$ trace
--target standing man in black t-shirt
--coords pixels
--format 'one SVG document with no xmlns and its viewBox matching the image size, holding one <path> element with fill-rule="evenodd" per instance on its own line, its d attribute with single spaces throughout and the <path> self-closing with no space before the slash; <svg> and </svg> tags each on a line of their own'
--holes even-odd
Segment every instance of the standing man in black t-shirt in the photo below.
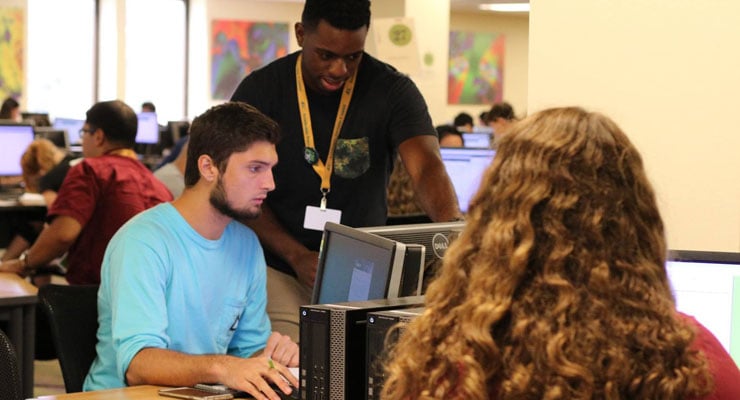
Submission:
<svg viewBox="0 0 740 400">
<path fill-rule="evenodd" d="M 454 190 L 440 158 L 438 140 L 425 102 L 413 81 L 390 66 L 363 52 L 370 21 L 370 2 L 366 0 L 306 0 L 301 22 L 295 24 L 296 39 L 302 50 L 277 60 L 247 76 L 234 93 L 232 100 L 250 103 L 280 124 L 283 140 L 276 146 L 280 161 L 273 171 L 277 189 L 269 195 L 257 220 L 244 221 L 256 231 L 265 250 L 268 267 L 268 311 L 275 330 L 288 334 L 297 342 L 299 326 L 299 305 L 309 304 L 316 273 L 319 247 L 324 223 L 328 220 L 355 227 L 384 225 L 387 217 L 386 187 L 397 150 L 412 179 L 420 204 L 433 221 L 450 221 L 461 217 Z"/>
</svg>

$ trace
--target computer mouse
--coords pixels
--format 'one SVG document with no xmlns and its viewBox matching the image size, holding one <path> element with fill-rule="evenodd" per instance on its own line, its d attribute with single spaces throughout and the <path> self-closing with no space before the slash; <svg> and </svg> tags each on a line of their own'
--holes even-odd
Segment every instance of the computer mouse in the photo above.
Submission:
<svg viewBox="0 0 740 400">
<path fill-rule="evenodd" d="M 281 400 L 293 400 L 300 399 L 299 392 L 298 388 L 297 388 L 292 385 L 289 386 L 292 390 L 290 394 L 285 394 L 277 385 L 271 384 L 271 388 L 280 396 Z"/>
</svg>

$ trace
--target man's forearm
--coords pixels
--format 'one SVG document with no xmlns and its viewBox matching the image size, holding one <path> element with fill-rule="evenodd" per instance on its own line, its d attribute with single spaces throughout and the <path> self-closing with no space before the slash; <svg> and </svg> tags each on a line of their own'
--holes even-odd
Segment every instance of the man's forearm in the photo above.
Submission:
<svg viewBox="0 0 740 400">
<path fill-rule="evenodd" d="M 147 384 L 169 386 L 192 386 L 198 383 L 215 382 L 220 382 L 221 377 L 225 374 L 225 358 L 233 356 L 221 355 L 190 355 L 170 350 L 154 348 L 145 348 L 137 353 L 132 360 L 126 373 L 126 381 L 129 386 Z"/>
<path fill-rule="evenodd" d="M 63 255 L 71 246 L 79 235 L 81 228 L 80 224 L 71 217 L 63 216 L 59 216 L 50 224 L 42 230 L 35 243 L 25 252 L 21 259 L 9 260 L 0 265 L 0 271 L 5 272 L 12 272 L 25 275 L 31 272 L 36 268 L 46 265 L 55 259 Z"/>
<path fill-rule="evenodd" d="M 441 171 L 439 167 L 426 169 L 423 173 L 421 179 L 415 188 L 419 202 L 426 213 L 432 221 L 439 222 L 446 222 L 462 218 L 454 189 L 446 173 L 442 164 Z"/>
</svg>

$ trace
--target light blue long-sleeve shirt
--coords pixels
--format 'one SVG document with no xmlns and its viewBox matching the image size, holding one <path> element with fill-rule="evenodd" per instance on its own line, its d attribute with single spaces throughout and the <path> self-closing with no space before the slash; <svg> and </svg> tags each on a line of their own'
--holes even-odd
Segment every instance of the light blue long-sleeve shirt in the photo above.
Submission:
<svg viewBox="0 0 740 400">
<path fill-rule="evenodd" d="M 98 296 L 99 321 L 97 354 L 84 383 L 84 391 L 122 387 L 126 385 L 125 374 L 132 359 L 142 348 L 161 348 L 192 354 L 228 354 L 247 357 L 264 347 L 271 330 L 266 311 L 266 267 L 263 253 L 255 233 L 240 223 L 232 221 L 218 240 L 205 239 L 194 230 L 171 204 L 163 203 L 134 217 L 117 232 L 107 247 L 101 271 L 101 284 Z"/>
</svg>

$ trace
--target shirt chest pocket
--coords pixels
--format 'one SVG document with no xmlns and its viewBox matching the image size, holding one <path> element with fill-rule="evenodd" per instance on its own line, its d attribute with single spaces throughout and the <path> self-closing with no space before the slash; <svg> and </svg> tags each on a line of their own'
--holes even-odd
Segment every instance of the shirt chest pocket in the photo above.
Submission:
<svg viewBox="0 0 740 400">
<path fill-rule="evenodd" d="M 370 166 L 369 141 L 367 137 L 352 139 L 345 139 L 339 138 L 337 141 L 334 154 L 334 173 L 340 177 L 350 179 L 357 178 L 366 172 Z"/>
<path fill-rule="evenodd" d="M 220 315 L 219 321 L 216 327 L 217 328 L 215 340 L 218 346 L 224 351 L 226 350 L 241 321 L 240 320 L 247 304 L 246 300 L 232 298 L 228 298 L 224 301 L 222 309 L 217 311 Z"/>
</svg>

